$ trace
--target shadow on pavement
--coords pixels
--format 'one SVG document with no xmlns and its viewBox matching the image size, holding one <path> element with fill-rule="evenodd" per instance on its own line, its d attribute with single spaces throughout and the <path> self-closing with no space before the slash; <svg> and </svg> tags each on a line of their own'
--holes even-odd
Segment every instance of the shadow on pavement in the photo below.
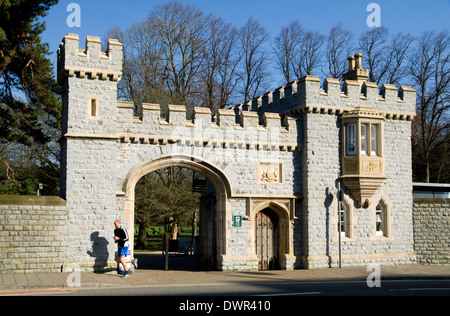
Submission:
<svg viewBox="0 0 450 316">
<path fill-rule="evenodd" d="M 165 270 L 165 257 L 159 252 L 135 252 L 134 256 L 138 261 L 138 269 L 157 270 Z M 200 271 L 198 261 L 198 257 L 195 255 L 186 255 L 182 254 L 176 255 L 171 253 L 169 256 L 169 265 L 168 263 L 169 270 L 176 271 Z"/>
</svg>

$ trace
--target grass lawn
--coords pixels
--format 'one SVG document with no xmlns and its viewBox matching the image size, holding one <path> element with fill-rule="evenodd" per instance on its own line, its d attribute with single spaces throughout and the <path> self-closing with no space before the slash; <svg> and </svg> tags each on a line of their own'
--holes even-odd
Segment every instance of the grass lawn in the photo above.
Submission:
<svg viewBox="0 0 450 316">
<path fill-rule="evenodd" d="M 159 234 L 152 230 L 147 228 L 146 249 L 135 249 L 135 251 L 161 251 L 163 243 L 163 235 Z M 192 237 L 192 227 L 188 226 L 179 226 L 178 229 L 178 238 L 188 238 L 188 239 Z M 135 244 L 138 236 L 139 229 L 139 225 L 135 224 L 134 228 L 134 232 Z M 162 231 L 164 228 L 164 226 L 154 226 L 158 231 Z M 198 236 L 198 230 L 197 233 Z"/>
</svg>

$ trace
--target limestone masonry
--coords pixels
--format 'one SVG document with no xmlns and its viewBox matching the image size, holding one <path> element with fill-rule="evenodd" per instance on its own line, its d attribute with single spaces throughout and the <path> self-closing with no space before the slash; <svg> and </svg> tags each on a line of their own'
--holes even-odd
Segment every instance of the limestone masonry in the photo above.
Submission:
<svg viewBox="0 0 450 316">
<path fill-rule="evenodd" d="M 63 39 L 58 54 L 58 80 L 64 86 L 61 150 L 61 196 L 66 202 L 66 220 L 64 269 L 92 269 L 115 265 L 116 246 L 112 241 L 114 219 L 120 218 L 130 233 L 134 231 L 135 184 L 143 175 L 161 168 L 171 166 L 187 167 L 203 174 L 214 187 L 210 200 L 205 196 L 199 210 L 208 216 L 199 224 L 210 228 L 209 242 L 199 246 L 219 270 L 252 270 L 277 267 L 283 269 L 333 267 L 338 265 L 340 238 L 342 245 L 342 261 L 344 265 L 391 264 L 415 263 L 411 159 L 411 121 L 415 114 L 416 91 L 410 87 L 380 86 L 367 81 L 367 71 L 362 68 L 360 54 L 349 57 L 349 70 L 342 85 L 339 80 L 327 78 L 322 84 L 317 76 L 307 76 L 278 88 L 233 109 L 220 109 L 213 118 L 208 108 L 194 107 L 192 120 L 187 120 L 185 106 L 169 105 L 168 119 L 163 118 L 158 104 L 142 104 L 142 114 L 136 117 L 134 104 L 117 100 L 117 85 L 121 78 L 123 45 L 110 38 L 106 52 L 102 52 L 100 38 L 87 36 L 85 49 L 80 47 L 78 35 L 69 34 Z M 338 202 L 338 183 L 343 190 L 342 202 Z M 235 226 L 235 216 L 243 221 Z"/>
</svg>

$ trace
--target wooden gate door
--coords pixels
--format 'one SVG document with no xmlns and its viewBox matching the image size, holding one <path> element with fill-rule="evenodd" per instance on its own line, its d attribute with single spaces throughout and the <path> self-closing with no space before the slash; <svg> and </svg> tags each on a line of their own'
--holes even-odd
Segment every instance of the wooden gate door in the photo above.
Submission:
<svg viewBox="0 0 450 316">
<path fill-rule="evenodd" d="M 256 250 L 258 261 L 258 270 L 266 270 L 277 269 L 279 268 L 278 261 L 278 217 L 275 212 L 269 209 L 265 209 L 257 213 L 256 218 Z"/>
</svg>

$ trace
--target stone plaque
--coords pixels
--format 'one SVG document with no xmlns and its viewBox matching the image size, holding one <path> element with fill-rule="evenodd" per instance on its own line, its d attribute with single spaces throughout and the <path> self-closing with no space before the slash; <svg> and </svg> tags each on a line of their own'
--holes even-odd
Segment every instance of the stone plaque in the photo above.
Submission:
<svg viewBox="0 0 450 316">
<path fill-rule="evenodd" d="M 282 181 L 282 176 L 281 163 L 259 163 L 258 166 L 258 171 L 257 173 L 259 182 L 274 183 L 281 183 Z"/>
<path fill-rule="evenodd" d="M 130 155 L 130 148 L 128 147 L 123 147 L 121 148 L 120 149 L 120 156 L 121 160 L 126 161 L 129 159 Z"/>
</svg>

